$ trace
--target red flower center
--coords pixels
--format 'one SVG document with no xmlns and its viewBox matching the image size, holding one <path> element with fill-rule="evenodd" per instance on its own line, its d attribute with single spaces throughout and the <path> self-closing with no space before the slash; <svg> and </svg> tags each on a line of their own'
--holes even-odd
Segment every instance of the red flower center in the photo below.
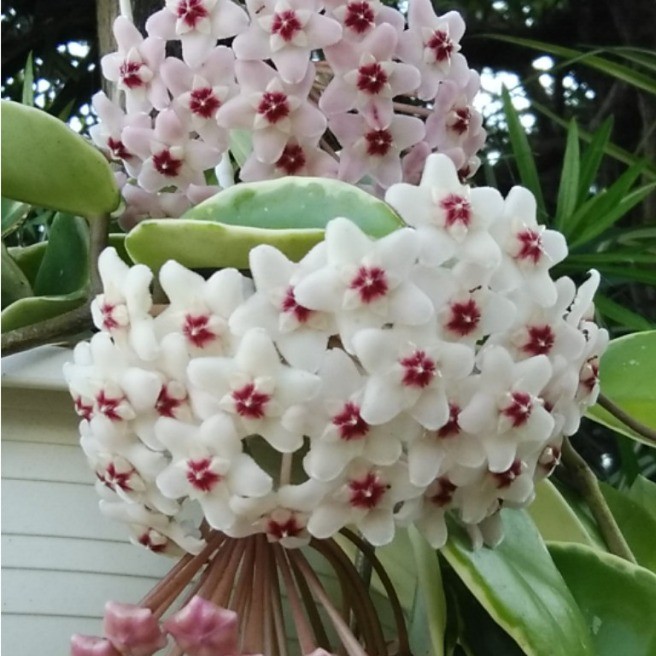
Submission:
<svg viewBox="0 0 656 656">
<path fill-rule="evenodd" d="M 296 301 L 293 287 L 289 286 L 286 292 L 286 294 L 282 302 L 282 311 L 293 315 L 300 324 L 306 323 L 309 319 L 313 312 L 313 311 L 301 305 Z"/>
<path fill-rule="evenodd" d="M 164 536 L 154 531 L 150 530 L 141 534 L 137 539 L 138 543 L 154 553 L 159 553 L 164 551 L 169 540 Z"/>
<path fill-rule="evenodd" d="M 142 86 L 144 83 L 140 75 L 140 70 L 143 64 L 139 62 L 133 62 L 125 60 L 119 67 L 119 75 L 122 82 L 127 88 L 132 89 Z"/>
<path fill-rule="evenodd" d="M 182 327 L 182 331 L 188 341 L 197 348 L 203 348 L 218 336 L 208 328 L 210 318 L 209 315 L 195 315 L 187 314 Z"/>
<path fill-rule="evenodd" d="M 528 420 L 531 414 L 533 406 L 533 401 L 531 395 L 525 392 L 512 392 L 510 396 L 510 403 L 501 410 L 501 414 L 507 417 L 511 420 L 513 429 L 519 427 L 525 424 Z"/>
<path fill-rule="evenodd" d="M 192 29 L 194 29 L 199 21 L 208 17 L 209 13 L 203 4 L 203 0 L 180 0 L 176 8 L 176 15 L 187 25 Z"/>
<path fill-rule="evenodd" d="M 450 438 L 458 435 L 461 431 L 458 421 L 460 412 L 460 407 L 455 404 L 449 403 L 449 417 L 447 421 L 437 432 L 437 436 L 440 438 Z"/>
<path fill-rule="evenodd" d="M 435 30 L 425 45 L 434 52 L 433 53 L 437 62 L 441 62 L 448 61 L 454 49 L 454 45 L 448 33 L 442 30 Z"/>
<path fill-rule="evenodd" d="M 597 355 L 585 362 L 581 370 L 580 377 L 580 383 L 591 393 L 599 381 L 599 361 Z"/>
<path fill-rule="evenodd" d="M 245 385 L 241 388 L 232 392 L 232 396 L 237 414 L 248 419 L 262 419 L 266 413 L 266 407 L 271 398 L 270 395 L 257 391 L 253 382 Z"/>
<path fill-rule="evenodd" d="M 177 177 L 183 164 L 183 161 L 172 156 L 169 149 L 165 149 L 157 153 L 152 156 L 154 168 L 161 174 L 167 177 Z"/>
<path fill-rule="evenodd" d="M 80 416 L 87 420 L 91 419 L 93 415 L 93 404 L 86 404 L 80 395 L 74 399 L 74 405 L 76 413 Z"/>
<path fill-rule="evenodd" d="M 393 141 L 393 138 L 390 132 L 386 129 L 380 129 L 378 130 L 371 130 L 365 134 L 366 150 L 368 155 L 374 157 L 383 157 L 387 155 L 391 149 Z"/>
<path fill-rule="evenodd" d="M 98 411 L 112 421 L 121 421 L 122 418 L 118 412 L 118 407 L 125 399 L 125 397 L 111 397 L 107 395 L 104 390 L 101 390 L 95 398 Z"/>
<path fill-rule="evenodd" d="M 281 92 L 274 91 L 263 93 L 259 104 L 257 110 L 259 114 L 263 115 L 270 124 L 274 124 L 288 116 L 290 112 L 287 95 Z"/>
<path fill-rule="evenodd" d="M 175 417 L 177 408 L 183 403 L 183 399 L 176 398 L 169 393 L 167 385 L 163 385 L 158 396 L 155 406 L 157 413 L 161 416 L 173 418 Z"/>
<path fill-rule="evenodd" d="M 346 13 L 344 20 L 344 25 L 358 34 L 362 34 L 369 30 L 374 24 L 375 14 L 369 3 L 365 1 L 359 2 L 348 2 Z"/>
<path fill-rule="evenodd" d="M 359 67 L 357 85 L 358 90 L 373 95 L 379 94 L 388 82 L 388 75 L 377 61 L 372 63 L 363 65 Z"/>
<path fill-rule="evenodd" d="M 471 117 L 471 111 L 469 107 L 455 108 L 451 113 L 451 117 L 449 122 L 449 126 L 456 134 L 461 135 L 465 133 L 469 128 Z"/>
<path fill-rule="evenodd" d="M 287 175 L 294 175 L 301 171 L 306 164 L 306 160 L 304 152 L 301 146 L 296 144 L 287 144 L 284 149 L 281 156 L 275 164 L 276 168 L 280 169 Z"/>
<path fill-rule="evenodd" d="M 458 302 L 454 302 L 450 304 L 450 316 L 446 325 L 447 329 L 461 336 L 465 336 L 475 331 L 481 319 L 481 312 L 474 299 L 471 298 L 466 301 Z"/>
<path fill-rule="evenodd" d="M 417 350 L 411 355 L 399 361 L 404 370 L 402 383 L 409 387 L 414 387 L 423 388 L 427 387 L 436 375 L 437 371 L 436 363 L 421 350 Z"/>
<path fill-rule="evenodd" d="M 201 87 L 193 90 L 190 95 L 189 105 L 191 112 L 203 118 L 208 119 L 214 116 L 215 112 L 219 109 L 221 103 L 214 93 L 212 87 Z"/>
<path fill-rule="evenodd" d="M 272 519 L 268 519 L 266 531 L 270 537 L 276 540 L 280 540 L 289 537 L 297 537 L 303 530 L 303 526 L 297 521 L 296 516 L 292 514 L 286 521 L 277 521 Z"/>
<path fill-rule="evenodd" d="M 211 469 L 212 460 L 208 457 L 203 459 L 187 461 L 187 472 L 186 477 L 189 483 L 195 488 L 203 492 L 210 492 L 223 478 Z"/>
<path fill-rule="evenodd" d="M 107 140 L 107 146 L 113 159 L 129 159 L 132 155 L 126 148 L 120 139 L 114 139 L 110 136 Z"/>
<path fill-rule="evenodd" d="M 544 254 L 543 249 L 541 235 L 537 230 L 526 229 L 516 233 L 516 238 L 519 243 L 519 250 L 515 258 L 519 260 L 528 261 L 535 265 L 540 261 Z"/>
<path fill-rule="evenodd" d="M 339 430 L 340 438 L 346 441 L 364 438 L 369 432 L 369 424 L 363 420 L 360 414 L 360 407 L 356 404 L 350 401 L 345 403 L 344 407 L 340 413 L 332 418 L 332 422 Z"/>
<path fill-rule="evenodd" d="M 503 472 L 493 473 L 493 475 L 497 482 L 497 488 L 501 489 L 509 487 L 522 472 L 524 467 L 522 462 L 519 460 L 515 460 L 509 468 Z"/>
<path fill-rule="evenodd" d="M 134 489 L 131 485 L 131 478 L 137 471 L 129 465 L 121 470 L 116 466 L 114 462 L 110 462 L 103 472 L 96 472 L 98 479 L 107 487 L 113 491 L 120 489 L 126 492 L 130 492 Z"/>
<path fill-rule="evenodd" d="M 118 306 L 104 301 L 100 307 L 100 311 L 102 315 L 102 328 L 107 331 L 110 332 L 120 327 L 120 324 L 114 313 Z"/>
<path fill-rule="evenodd" d="M 458 223 L 462 224 L 466 228 L 470 226 L 472 215 L 471 206 L 468 200 L 461 196 L 455 194 L 451 194 L 440 201 L 439 205 L 446 215 L 445 227 L 449 228 Z"/>
<path fill-rule="evenodd" d="M 286 42 L 290 42 L 294 37 L 302 28 L 301 23 L 293 10 L 286 10 L 279 13 L 275 13 L 273 17 L 273 21 L 271 29 L 271 33 L 279 36 Z"/>
<path fill-rule="evenodd" d="M 359 479 L 353 479 L 349 480 L 348 485 L 350 492 L 350 497 L 349 502 L 352 507 L 366 510 L 370 510 L 376 507 L 381 501 L 389 486 L 385 484 L 375 472 L 368 472 L 365 476 Z"/>
<path fill-rule="evenodd" d="M 378 299 L 387 294 L 389 288 L 386 273 L 382 268 L 375 266 L 369 267 L 364 265 L 359 268 L 357 273 L 350 283 L 349 288 L 358 291 L 362 303 L 367 304 Z"/>
<path fill-rule="evenodd" d="M 528 326 L 528 338 L 526 342 L 521 348 L 521 350 L 531 355 L 535 355 L 548 354 L 553 347 L 555 340 L 555 335 L 552 329 L 548 324 L 541 326 Z"/>
<path fill-rule="evenodd" d="M 447 505 L 452 501 L 454 493 L 457 488 L 447 477 L 440 477 L 434 481 L 428 489 L 428 499 L 435 505 L 439 507 L 443 507 Z"/>
</svg>

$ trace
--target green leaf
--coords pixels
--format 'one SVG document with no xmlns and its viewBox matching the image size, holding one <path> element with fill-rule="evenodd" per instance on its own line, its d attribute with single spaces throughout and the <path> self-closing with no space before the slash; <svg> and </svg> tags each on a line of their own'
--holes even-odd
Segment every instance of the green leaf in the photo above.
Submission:
<svg viewBox="0 0 656 656">
<path fill-rule="evenodd" d="M 599 546 L 587 530 L 575 512 L 558 490 L 551 482 L 545 479 L 536 486 L 536 495 L 535 499 L 528 509 L 530 515 L 544 540 L 549 540 L 578 543 L 593 547 Z"/>
<path fill-rule="evenodd" d="M 573 213 L 579 196 L 579 185 L 580 157 L 578 128 L 575 120 L 572 120 L 569 125 L 558 194 L 555 218 L 555 227 L 566 235 L 570 235 L 568 219 Z"/>
<path fill-rule="evenodd" d="M 594 132 L 591 136 L 589 145 L 585 150 L 581 159 L 579 181 L 579 194 L 578 201 L 579 203 L 585 200 L 589 194 L 592 185 L 596 178 L 607 147 L 608 146 L 613 127 L 613 117 L 609 116 L 604 122 L 598 130 Z"/>
<path fill-rule="evenodd" d="M 22 104 L 27 106 L 34 107 L 34 65 L 33 52 L 29 52 L 23 72 Z"/>
<path fill-rule="evenodd" d="M 31 207 L 27 204 L 4 198 L 1 199 L 1 226 L 3 239 L 8 235 L 15 231 L 26 217 Z"/>
<path fill-rule="evenodd" d="M 450 537 L 442 553 L 463 582 L 490 615 L 518 644 L 528 656 L 584 656 L 593 654 L 591 640 L 582 615 L 551 559 L 535 526 L 525 512 L 518 510 L 501 510 L 506 537 L 498 548 L 472 551 L 463 530 L 453 524 L 450 528 Z"/>
<path fill-rule="evenodd" d="M 502 100 L 509 131 L 509 136 L 521 181 L 535 196 L 539 213 L 544 219 L 547 213 L 536 165 L 524 128 L 521 124 L 518 113 L 514 107 L 508 90 L 504 87 L 502 91 Z"/>
<path fill-rule="evenodd" d="M 10 198 L 43 207 L 69 212 L 73 214 L 90 217 L 110 212 L 119 204 L 119 193 L 112 170 L 103 155 L 87 141 L 59 120 L 38 109 L 3 100 L 1 105 L 2 109 L 2 180 L 3 194 Z"/>
<path fill-rule="evenodd" d="M 642 476 L 637 476 L 627 493 L 629 497 L 641 506 L 644 510 L 648 512 L 653 519 L 656 520 L 656 484 Z"/>
<path fill-rule="evenodd" d="M 607 503 L 619 527 L 636 559 L 640 565 L 650 570 L 656 574 L 656 552 L 654 541 L 656 537 L 656 520 L 638 503 L 629 497 L 629 495 L 600 481 L 601 489 Z"/>
<path fill-rule="evenodd" d="M 611 341 L 601 360 L 599 373 L 602 392 L 612 401 L 630 415 L 650 428 L 656 429 L 656 378 L 653 374 L 656 370 L 656 331 L 651 330 L 624 336 Z M 588 410 L 588 417 L 627 436 L 654 447 L 653 443 L 636 433 L 597 404 Z"/>
<path fill-rule="evenodd" d="M 252 136 L 249 130 L 234 129 L 230 131 L 229 142 L 229 149 L 239 166 L 242 167 L 246 161 L 252 150 Z"/>
<path fill-rule="evenodd" d="M 239 184 L 222 191 L 186 212 L 182 218 L 214 221 L 236 226 L 271 229 L 323 229 L 330 220 L 336 217 L 347 217 L 357 224 L 367 234 L 378 237 L 389 233 L 403 225 L 403 221 L 391 207 L 377 198 L 354 186 L 341 181 L 323 178 L 301 177 L 289 177 L 270 181 Z"/>
<path fill-rule="evenodd" d="M 419 593 L 422 599 L 426 614 L 422 621 L 428 625 L 433 656 L 445 656 L 446 604 L 439 561 L 437 557 L 437 553 L 415 527 L 410 527 L 408 531 L 412 545 L 418 576 Z"/>
<path fill-rule="evenodd" d="M 27 278 L 18 265 L 10 255 L 4 243 L 2 243 L 0 260 L 1 266 L 1 305 L 2 309 L 22 298 L 31 296 L 33 292 Z"/>
<path fill-rule="evenodd" d="M 617 303 L 604 295 L 597 292 L 595 295 L 595 307 L 601 314 L 617 322 L 625 328 L 632 331 L 649 330 L 655 327 L 652 323 L 640 315 Z"/>
<path fill-rule="evenodd" d="M 649 571 L 613 555 L 579 545 L 552 543 L 548 546 L 552 557 L 578 604 L 592 633 L 595 651 L 598 656 L 653 656 L 656 652 L 656 623 L 652 621 L 656 614 L 656 576 Z"/>
<path fill-rule="evenodd" d="M 33 286 L 37 276 L 39 268 L 43 259 L 47 246 L 47 242 L 40 242 L 27 246 L 10 247 L 8 251 L 26 276 L 31 285 Z"/>
</svg>

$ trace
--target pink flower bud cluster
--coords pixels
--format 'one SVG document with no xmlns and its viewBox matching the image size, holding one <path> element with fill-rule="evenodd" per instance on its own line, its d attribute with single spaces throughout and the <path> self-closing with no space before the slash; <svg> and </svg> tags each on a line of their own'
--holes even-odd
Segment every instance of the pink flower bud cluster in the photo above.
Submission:
<svg viewBox="0 0 656 656">
<path fill-rule="evenodd" d="M 486 140 L 481 115 L 471 104 L 480 84 L 478 75 L 469 68 L 459 46 L 466 27 L 457 11 L 436 16 L 430 0 L 409 0 L 407 16 L 377 0 L 246 0 L 245 8 L 230 0 L 167 0 L 164 8 L 152 15 L 146 23 L 146 39 L 124 15 L 113 24 L 119 50 L 102 58 L 103 75 L 118 86 L 119 104 L 100 93 L 92 101 L 101 122 L 90 130 L 94 142 L 122 167 L 118 175 L 127 205 L 125 224 L 143 217 L 180 216 L 185 210 L 233 182 L 235 161 L 239 161 L 239 180 L 254 181 L 294 175 L 333 177 L 364 186 L 378 195 L 400 181 L 417 182 L 428 153 L 440 152 L 450 156 L 463 180 L 473 174 L 480 163 L 476 154 Z M 180 42 L 182 57 L 165 56 L 168 42 Z"/>
<path fill-rule="evenodd" d="M 81 443 L 96 477 L 103 512 L 129 525 L 133 541 L 158 552 L 177 549 L 197 553 L 202 547 L 194 506 L 210 526 L 234 538 L 260 532 L 290 548 L 333 535 L 344 526 L 355 525 L 372 545 L 390 543 L 396 528 L 414 522 L 436 548 L 447 538 L 445 515 L 448 511 L 480 538 L 496 542 L 500 507 L 524 507 L 534 498 L 534 483 L 550 473 L 558 462 L 563 435 L 571 435 L 598 394 L 598 363 L 609 336 L 592 321 L 592 298 L 600 279 L 596 272 L 578 289 L 569 277 L 552 280 L 548 270 L 566 257 L 567 248 L 562 234 L 537 225 L 535 200 L 527 189 L 514 187 L 505 199 L 494 189 L 462 185 L 452 160 L 440 153 L 429 156 L 420 185 L 400 183 L 387 190 L 386 199 L 409 225 L 375 241 L 344 217 L 329 222 L 325 239 L 296 264 L 271 246 L 261 245 L 250 251 L 250 278 L 233 269 L 222 269 L 206 279 L 171 260 L 159 270 L 159 280 L 170 304 L 153 309 L 149 288 L 153 275 L 145 265 L 127 266 L 111 248 L 100 256 L 100 272 L 105 288 L 91 308 L 99 333 L 78 347 L 66 374 L 80 419 Z"/>
</svg>

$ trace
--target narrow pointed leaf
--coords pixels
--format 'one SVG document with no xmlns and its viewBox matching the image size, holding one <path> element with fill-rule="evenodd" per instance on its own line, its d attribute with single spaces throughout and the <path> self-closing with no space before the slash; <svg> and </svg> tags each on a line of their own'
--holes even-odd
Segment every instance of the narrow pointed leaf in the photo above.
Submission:
<svg viewBox="0 0 656 656">
<path fill-rule="evenodd" d="M 656 331 L 652 330 L 629 335 L 612 340 L 606 352 L 602 357 L 599 374 L 603 393 L 626 412 L 639 421 L 651 428 L 656 430 L 656 378 L 653 374 L 656 370 Z M 588 410 L 588 416 L 593 420 L 636 440 L 654 447 L 654 443 L 639 435 L 597 404 Z"/>
<path fill-rule="evenodd" d="M 555 227 L 559 230 L 563 231 L 566 236 L 570 234 L 568 219 L 573 214 L 579 194 L 580 157 L 578 127 L 574 119 L 569 125 L 565 152 L 564 156 L 562 172 L 560 180 L 555 218 Z"/>
<path fill-rule="evenodd" d="M 579 183 L 579 196 L 578 201 L 581 202 L 589 195 L 589 191 L 596 178 L 607 147 L 608 146 L 613 127 L 613 117 L 608 117 L 597 131 L 592 134 L 590 142 L 588 146 L 585 150 L 581 159 Z"/>
<path fill-rule="evenodd" d="M 494 620 L 512 637 L 528 656 L 590 656 L 594 654 L 588 629 L 577 605 L 550 557 L 535 525 L 523 510 L 502 511 L 506 537 L 498 548 L 472 551 L 464 532 L 453 524 L 450 528 L 450 538 L 442 552 L 459 577 Z"/>
<path fill-rule="evenodd" d="M 592 633 L 595 651 L 598 656 L 616 656 L 623 654 L 634 656 L 653 656 L 656 652 L 656 624 L 652 621 L 656 614 L 656 574 L 613 555 L 580 545 L 553 543 L 548 546 L 552 557 L 578 604 Z"/>
<path fill-rule="evenodd" d="M 28 54 L 25 66 L 23 70 L 22 104 L 27 106 L 34 107 L 34 66 L 33 51 Z"/>
<path fill-rule="evenodd" d="M 6 197 L 40 206 L 89 217 L 111 212 L 119 204 L 119 194 L 112 170 L 103 155 L 89 142 L 72 130 L 64 123 L 41 110 L 2 100 L 2 181 L 3 193 Z"/>
<path fill-rule="evenodd" d="M 632 331 L 649 330 L 656 328 L 652 323 L 645 318 L 602 294 L 598 293 L 595 296 L 595 307 L 601 314 L 617 322 L 624 327 Z"/>
</svg>

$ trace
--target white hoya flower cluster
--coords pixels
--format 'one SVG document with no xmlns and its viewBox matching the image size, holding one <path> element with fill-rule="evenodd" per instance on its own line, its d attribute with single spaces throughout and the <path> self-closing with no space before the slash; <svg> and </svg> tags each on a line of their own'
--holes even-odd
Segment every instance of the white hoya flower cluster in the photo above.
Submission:
<svg viewBox="0 0 656 656">
<path fill-rule="evenodd" d="M 130 524 L 134 541 L 156 551 L 179 548 L 195 553 L 203 546 L 198 531 L 179 520 L 190 500 L 199 502 L 207 525 L 235 537 L 262 532 L 286 546 L 299 546 L 313 537 L 328 538 L 347 525 L 355 525 L 373 546 L 391 542 L 397 525 L 416 524 L 435 548 L 444 544 L 447 536 L 445 513 L 449 511 L 471 531 L 475 542 L 500 540 L 499 508 L 525 506 L 533 499 L 535 482 L 550 473 L 559 459 L 562 438 L 576 431 L 583 411 L 596 401 L 598 362 L 609 336 L 591 320 L 593 295 L 600 279 L 595 271 L 578 290 L 568 277 L 552 281 L 548 270 L 567 255 L 563 235 L 537 225 L 534 197 L 525 189 L 516 186 L 504 200 L 495 189 L 461 186 L 454 164 L 444 155 L 431 155 L 419 186 L 400 184 L 391 187 L 385 197 L 409 225 L 375 241 L 344 217 L 329 222 L 325 239 L 296 264 L 268 245 L 257 246 L 250 254 L 251 280 L 232 268 L 218 271 L 207 280 L 171 260 L 162 267 L 159 280 L 171 303 L 158 313 L 150 298 L 151 273 L 143 264 L 128 268 L 110 248 L 99 259 L 105 292 L 94 301 L 93 314 L 99 333 L 78 347 L 66 374 L 81 422 L 81 444 L 96 475 L 104 513 Z"/>
</svg>

